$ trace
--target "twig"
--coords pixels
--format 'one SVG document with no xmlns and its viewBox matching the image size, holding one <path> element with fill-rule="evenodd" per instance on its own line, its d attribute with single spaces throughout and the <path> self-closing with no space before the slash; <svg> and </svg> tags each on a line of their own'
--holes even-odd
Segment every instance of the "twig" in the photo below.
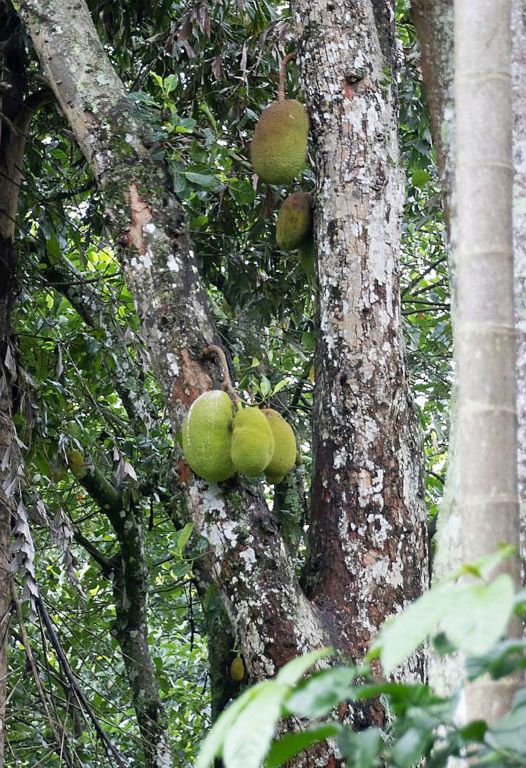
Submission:
<svg viewBox="0 0 526 768">
<path fill-rule="evenodd" d="M 101 727 L 95 714 L 76 678 L 72 671 L 64 651 L 56 633 L 51 619 L 43 602 L 40 597 L 36 597 L 36 605 L 45 626 L 52 645 L 55 650 L 57 657 L 67 679 L 79 702 L 89 717 L 93 724 L 95 731 L 102 742 L 107 753 L 112 755 L 115 759 L 119 768 L 126 768 L 126 766 L 117 750 Z"/>
<path fill-rule="evenodd" d="M 210 345 L 203 350 L 203 354 L 205 357 L 216 356 L 219 362 L 223 376 L 223 383 L 222 387 L 229 395 L 236 405 L 240 403 L 241 399 L 232 384 L 227 360 L 223 349 L 216 345 Z"/>
<path fill-rule="evenodd" d="M 43 687 L 37 667 L 35 662 L 27 632 L 23 615 L 15 584 L 11 580 L 11 594 L 18 620 L 20 635 L 26 656 L 28 662 L 34 679 L 38 694 L 51 727 L 58 751 L 59 756 L 64 758 L 67 765 L 74 768 L 74 763 L 67 748 L 64 744 L 65 730 L 61 734 L 51 713 L 48 705 L 46 693 Z"/>
</svg>

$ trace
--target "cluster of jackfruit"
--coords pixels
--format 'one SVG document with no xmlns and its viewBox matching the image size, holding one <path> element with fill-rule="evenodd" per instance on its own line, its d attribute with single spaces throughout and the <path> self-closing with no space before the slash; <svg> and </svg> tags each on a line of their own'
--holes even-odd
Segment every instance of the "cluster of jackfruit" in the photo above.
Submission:
<svg viewBox="0 0 526 768">
<path fill-rule="evenodd" d="M 299 192 L 294 192 L 285 199 L 280 208 L 278 215 L 276 227 L 276 242 L 279 248 L 286 251 L 298 249 L 300 262 L 307 273 L 312 274 L 314 270 L 313 212 L 313 201 L 311 193 Z"/>
<path fill-rule="evenodd" d="M 280 483 L 296 462 L 296 443 L 293 430 L 278 412 L 272 409 L 260 409 L 256 407 L 246 407 L 236 410 L 227 394 L 220 390 L 213 390 L 205 393 L 195 400 L 182 424 L 182 446 L 185 458 L 194 473 L 210 482 L 220 482 L 228 479 L 238 472 L 250 477 L 256 477 L 264 473 L 269 483 Z"/>
</svg>

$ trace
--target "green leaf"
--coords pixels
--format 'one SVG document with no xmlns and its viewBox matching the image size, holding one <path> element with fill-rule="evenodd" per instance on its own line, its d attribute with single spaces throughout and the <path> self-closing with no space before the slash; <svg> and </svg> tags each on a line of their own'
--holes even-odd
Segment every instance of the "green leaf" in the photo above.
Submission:
<svg viewBox="0 0 526 768">
<path fill-rule="evenodd" d="M 413 186 L 418 187 L 423 187 L 431 178 L 428 172 L 422 169 L 418 169 L 413 172 L 412 176 L 412 180 Z"/>
<path fill-rule="evenodd" d="M 353 690 L 352 684 L 356 678 L 356 670 L 351 667 L 338 666 L 321 672 L 311 677 L 288 697 L 285 704 L 288 711 L 297 715 L 316 717 L 321 717 L 333 708 L 350 697 Z"/>
<path fill-rule="evenodd" d="M 424 754 L 431 744 L 433 739 L 431 731 L 425 731 L 415 728 L 409 728 L 400 738 L 393 747 L 392 752 L 394 763 L 398 768 L 410 768 L 417 763 Z"/>
<path fill-rule="evenodd" d="M 479 656 L 487 653 L 505 632 L 514 608 L 514 582 L 508 574 L 500 574 L 490 585 L 476 584 L 457 591 L 454 610 L 450 610 L 441 622 L 441 626 L 448 637 L 457 648 L 472 656 Z"/>
<path fill-rule="evenodd" d="M 337 723 L 330 724 L 320 724 L 302 732 L 287 734 L 277 741 L 274 742 L 268 754 L 265 764 L 265 768 L 277 768 L 285 763 L 298 753 L 307 749 L 311 746 L 327 739 L 332 736 L 337 736 L 341 731 L 341 726 Z"/>
<path fill-rule="evenodd" d="M 260 768 L 270 746 L 280 715 L 282 701 L 287 692 L 287 686 L 273 680 L 262 683 L 257 694 L 249 704 L 243 708 L 226 733 L 223 745 L 222 757 L 226 768 Z"/>
<path fill-rule="evenodd" d="M 380 730 L 376 728 L 371 728 L 360 732 L 354 732 L 347 729 L 341 733 L 338 741 L 341 752 L 347 759 L 348 765 L 354 768 L 372 768 L 378 764 L 377 758 L 382 746 L 382 734 Z"/>
<path fill-rule="evenodd" d="M 424 642 L 427 636 L 435 632 L 441 619 L 448 608 L 454 605 L 456 592 L 455 585 L 448 583 L 432 589 L 417 600 L 404 611 L 384 624 L 373 647 L 381 649 L 380 656 L 384 672 L 388 675 Z"/>
<path fill-rule="evenodd" d="M 265 397 L 268 395 L 271 389 L 271 385 L 269 380 L 264 374 L 261 378 L 259 387 L 260 387 L 261 394 Z"/>
<path fill-rule="evenodd" d="M 177 537 L 177 549 L 180 554 L 184 549 L 189 540 L 193 530 L 193 523 L 189 522 L 178 532 Z"/>
<path fill-rule="evenodd" d="M 268 686 L 273 681 L 266 681 L 247 690 L 227 707 L 221 714 L 209 732 L 203 742 L 197 759 L 195 768 L 207 768 L 221 752 L 226 734 L 241 712 L 254 698 L 258 696 L 260 689 L 264 686 Z"/>
<path fill-rule="evenodd" d="M 188 181 L 198 186 L 214 191 L 221 189 L 222 187 L 221 183 L 217 180 L 215 176 L 211 174 L 206 174 L 189 171 L 185 171 L 184 175 Z"/>
<path fill-rule="evenodd" d="M 163 85 L 164 91 L 168 94 L 175 90 L 177 87 L 179 78 L 177 74 L 171 74 L 163 80 Z"/>
<path fill-rule="evenodd" d="M 306 671 L 322 658 L 326 658 L 334 654 L 334 650 L 330 646 L 309 652 L 293 659 L 284 666 L 279 672 L 276 678 L 278 683 L 292 687 L 302 678 Z"/>
</svg>

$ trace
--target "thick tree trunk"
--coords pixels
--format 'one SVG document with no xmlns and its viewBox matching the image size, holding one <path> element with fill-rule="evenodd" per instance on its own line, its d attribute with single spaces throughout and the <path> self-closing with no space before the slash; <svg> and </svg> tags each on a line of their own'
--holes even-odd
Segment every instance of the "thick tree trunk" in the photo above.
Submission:
<svg viewBox="0 0 526 768">
<path fill-rule="evenodd" d="M 382 621 L 420 594 L 427 584 L 427 538 L 423 495 L 421 438 L 407 384 L 401 328 L 399 282 L 400 227 L 404 195 L 398 143 L 393 4 L 336 0 L 329 6 L 320 0 L 296 0 L 293 4 L 300 47 L 300 72 L 312 122 L 317 174 L 316 217 L 319 334 L 316 356 L 316 402 L 314 420 L 314 466 L 309 555 L 305 575 L 309 595 L 330 614 L 343 648 L 355 658 L 361 658 Z M 418 662 L 413 671 L 420 676 L 424 670 Z"/>
</svg>

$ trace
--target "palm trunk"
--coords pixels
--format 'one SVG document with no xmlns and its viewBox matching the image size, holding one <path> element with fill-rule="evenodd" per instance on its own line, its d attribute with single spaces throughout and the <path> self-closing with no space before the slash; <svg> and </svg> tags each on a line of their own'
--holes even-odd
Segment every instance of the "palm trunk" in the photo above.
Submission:
<svg viewBox="0 0 526 768">
<path fill-rule="evenodd" d="M 495 550 L 502 541 L 519 548 L 519 511 L 517 485 L 517 422 L 515 376 L 515 337 L 513 303 L 512 192 L 511 24 L 509 0 L 481 0 L 471 3 L 455 0 L 455 58 L 456 178 L 458 234 L 455 260 L 457 279 L 457 316 L 454 330 L 458 388 L 456 478 L 462 535 L 463 559 L 469 563 Z M 493 720 L 509 708 L 517 681 L 488 681 L 484 679 L 466 687 L 466 714 L 469 719 Z M 519 584 L 519 556 L 508 559 L 503 566 Z"/>
</svg>

